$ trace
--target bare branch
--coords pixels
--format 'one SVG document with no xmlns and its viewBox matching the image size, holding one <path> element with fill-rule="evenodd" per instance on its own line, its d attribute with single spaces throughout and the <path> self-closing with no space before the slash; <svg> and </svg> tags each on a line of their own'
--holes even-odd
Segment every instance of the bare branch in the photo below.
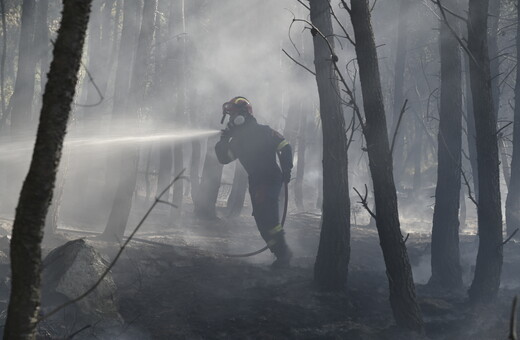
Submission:
<svg viewBox="0 0 520 340">
<path fill-rule="evenodd" d="M 512 239 L 516 234 L 519 230 L 519 228 L 517 228 L 506 240 L 502 242 L 502 246 L 504 245 Z"/>
<path fill-rule="evenodd" d="M 81 300 L 87 296 L 95 290 L 114 266 L 118 260 L 121 255 L 123 251 L 143 224 L 156 205 L 159 203 L 160 199 L 171 187 L 177 181 L 181 178 L 185 170 L 184 168 L 172 181 L 158 196 L 139 222 L 127 239 L 120 248 L 118 252 L 112 261 L 101 275 L 94 285 L 93 285 L 83 293 L 77 297 L 62 304 L 58 306 L 46 314 L 42 316 L 38 319 L 36 323 L 38 323 L 48 318 L 64 308 Z"/>
<path fill-rule="evenodd" d="M 465 182 L 466 185 L 468 189 L 468 195 L 470 199 L 475 205 L 477 208 L 478 206 L 478 204 L 474 197 L 473 197 L 470 185 L 468 180 L 467 179 L 466 175 L 462 167 L 460 167 L 461 173 Z"/>
<path fill-rule="evenodd" d="M 368 194 L 368 191 L 366 183 L 364 186 L 365 188 L 365 194 L 363 197 L 360 193 L 354 186 L 353 189 L 357 194 L 359 197 L 361 201 L 357 203 L 360 203 L 375 220 L 377 220 L 376 216 L 371 210 L 368 206 L 367 198 Z"/>
<path fill-rule="evenodd" d="M 337 17 L 332 6 L 329 1 L 329 6 L 331 13 L 335 20 L 343 31 L 345 35 L 345 38 L 354 46 L 355 46 L 355 42 L 351 38 L 345 27 L 344 27 L 340 21 Z"/>
<path fill-rule="evenodd" d="M 308 10 L 310 10 L 310 7 L 304 3 L 302 2 L 304 1 L 298 0 L 296 1 L 298 2 Z"/>
<path fill-rule="evenodd" d="M 404 102 L 402 107 L 400 113 L 398 120 L 392 139 L 390 150 L 390 154 L 393 154 L 393 152 L 395 144 L 396 137 L 398 133 L 399 128 L 405 111 L 406 111 L 406 107 L 408 102 L 408 100 L 407 98 Z"/>
<path fill-rule="evenodd" d="M 303 68 L 309 72 L 314 76 L 316 76 L 316 73 L 311 70 L 307 67 L 296 60 L 285 51 L 285 49 L 282 49 L 282 50 L 288 58 L 289 58 L 295 63 Z"/>
</svg>

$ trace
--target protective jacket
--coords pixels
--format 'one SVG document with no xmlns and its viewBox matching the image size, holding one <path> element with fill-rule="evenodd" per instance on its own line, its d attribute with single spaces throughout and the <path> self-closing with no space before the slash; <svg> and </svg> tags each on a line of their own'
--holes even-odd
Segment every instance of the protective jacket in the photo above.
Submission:
<svg viewBox="0 0 520 340">
<path fill-rule="evenodd" d="M 227 164 L 238 158 L 241 163 L 249 175 L 249 181 L 250 185 L 261 184 L 274 184 L 282 182 L 282 171 L 285 176 L 289 176 L 293 166 L 292 159 L 292 152 L 290 144 L 277 132 L 266 125 L 258 124 L 254 117 L 248 116 L 244 124 L 238 127 L 232 128 L 229 136 L 223 136 L 220 141 L 216 144 L 215 149 L 217 157 L 220 163 Z M 276 157 L 277 152 L 280 152 L 280 163 L 282 170 L 277 166 Z M 288 181 L 289 177 L 284 179 Z"/>
</svg>

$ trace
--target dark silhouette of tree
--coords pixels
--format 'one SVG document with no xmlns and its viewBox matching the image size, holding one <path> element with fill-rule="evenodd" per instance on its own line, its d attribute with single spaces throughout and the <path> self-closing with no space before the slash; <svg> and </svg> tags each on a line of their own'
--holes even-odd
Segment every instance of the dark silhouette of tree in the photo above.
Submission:
<svg viewBox="0 0 520 340">
<path fill-rule="evenodd" d="M 24 0 L 22 3 L 22 11 L 17 70 L 14 91 L 9 103 L 11 118 L 11 130 L 13 134 L 17 134 L 27 127 L 32 118 L 33 102 L 35 83 L 36 54 L 33 48 L 34 39 L 36 2 L 33 0 Z"/>
<path fill-rule="evenodd" d="M 112 209 L 110 213 L 108 222 L 102 237 L 111 240 L 122 240 L 126 227 L 132 204 L 137 178 L 139 155 L 138 147 L 134 145 L 123 146 L 120 156 L 119 171 L 120 175 L 118 181 L 117 189 Z M 153 37 L 157 0 L 149 0 L 144 3 L 142 14 L 142 22 L 133 67 L 130 91 L 130 95 L 126 104 L 127 112 L 131 113 L 130 119 L 137 122 L 138 116 L 138 112 L 143 106 L 145 101 L 146 91 L 147 74 L 146 70 L 150 56 L 150 48 L 152 43 Z"/>
<path fill-rule="evenodd" d="M 511 175 L 506 202 L 506 217 L 507 233 L 511 234 L 518 228 L 520 228 L 520 70 L 517 66 L 516 76 L 515 93 L 514 124 L 513 127 L 513 145 L 511 167 Z M 516 41 L 517 54 L 520 55 L 520 15 L 518 15 L 518 19 Z"/>
<path fill-rule="evenodd" d="M 350 258 L 350 202 L 348 192 L 348 175 L 347 144 L 345 124 L 341 103 L 340 93 L 337 79 L 335 79 L 332 56 L 326 41 L 319 34 L 314 34 L 313 40 L 314 46 L 314 60 L 320 105 L 320 112 L 323 135 L 323 206 L 321 230 L 319 247 L 314 269 L 314 279 L 318 287 L 324 290 L 346 290 L 348 271 L 348 265 Z M 333 47 L 334 42 L 329 0 L 312 0 L 309 2 L 311 22 L 328 39 L 328 43 Z"/>
<path fill-rule="evenodd" d="M 494 114 L 491 84 L 490 65 L 488 50 L 487 25 L 489 0 L 469 0 L 468 30 L 468 49 L 470 53 L 470 72 L 476 133 L 479 192 L 478 201 L 478 221 L 479 243 L 474 279 L 469 290 L 469 296 L 472 301 L 488 301 L 495 298 L 498 292 L 503 259 L 502 246 L 502 222 L 500 198 L 499 173 L 499 160 L 497 140 L 496 118 Z"/>
<path fill-rule="evenodd" d="M 193 196 L 194 206 L 194 212 L 197 217 L 210 220 L 213 220 L 217 218 L 216 209 L 216 203 L 221 182 L 223 167 L 219 162 L 214 151 L 215 138 L 208 138 L 206 154 L 201 177 L 201 181 L 199 190 L 194 198 Z"/>
<path fill-rule="evenodd" d="M 234 175 L 232 187 L 230 194 L 227 201 L 227 216 L 232 217 L 239 216 L 243 208 L 247 189 L 248 187 L 248 174 L 240 163 L 236 162 Z"/>
<path fill-rule="evenodd" d="M 366 120 L 364 128 L 364 135 L 366 140 L 369 163 L 373 184 L 376 215 L 376 223 L 389 279 L 390 301 L 396 323 L 400 326 L 411 330 L 423 332 L 423 323 L 420 310 L 417 302 L 410 264 L 402 235 L 400 229 L 396 190 L 394 183 L 392 167 L 392 156 L 389 144 L 380 78 L 377 54 L 370 18 L 370 12 L 368 0 L 357 0 L 351 2 L 350 14 L 356 43 L 355 47 L 359 68 L 359 72 Z"/>
<path fill-rule="evenodd" d="M 35 146 L 31 164 L 20 195 L 13 227 L 11 244 L 12 288 L 4 334 L 4 339 L 34 339 L 36 322 L 40 301 L 41 243 L 44 220 L 50 203 L 70 111 L 74 95 L 90 10 L 91 1 L 79 0 L 66 0 L 64 4 L 61 24 L 55 44 L 48 80 L 45 90 Z"/>
<path fill-rule="evenodd" d="M 437 180 L 433 219 L 431 249 L 431 256 L 432 275 L 428 283 L 450 289 L 451 288 L 462 288 L 462 272 L 460 264 L 459 237 L 459 216 L 461 177 L 462 116 L 462 81 L 460 45 L 445 21 L 441 21 L 439 42 L 440 46 L 441 70 L 441 80 L 438 143 L 438 157 Z M 460 33 L 458 18 L 449 23 L 456 34 Z M 456 5 L 455 0 L 450 3 Z"/>
</svg>

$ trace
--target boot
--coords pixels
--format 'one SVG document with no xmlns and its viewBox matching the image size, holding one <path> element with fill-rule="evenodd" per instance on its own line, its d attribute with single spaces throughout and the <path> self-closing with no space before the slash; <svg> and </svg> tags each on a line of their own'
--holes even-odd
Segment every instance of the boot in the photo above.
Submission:
<svg viewBox="0 0 520 340">
<path fill-rule="evenodd" d="M 286 243 L 284 235 L 281 235 L 279 239 L 276 244 L 271 248 L 272 252 L 276 255 L 276 259 L 271 266 L 273 269 L 277 269 L 286 268 L 290 266 L 290 262 L 292 257 L 292 253 Z"/>
</svg>

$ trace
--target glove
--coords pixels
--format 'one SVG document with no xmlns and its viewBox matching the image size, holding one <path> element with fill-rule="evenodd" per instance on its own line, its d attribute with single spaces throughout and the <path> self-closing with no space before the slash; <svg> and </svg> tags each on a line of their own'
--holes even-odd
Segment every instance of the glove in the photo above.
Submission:
<svg viewBox="0 0 520 340">
<path fill-rule="evenodd" d="M 231 138 L 232 136 L 231 131 L 229 127 L 224 128 L 226 129 L 221 130 L 221 135 L 220 140 L 223 141 L 228 142 Z"/>
<path fill-rule="evenodd" d="M 288 184 L 290 182 L 291 176 L 291 170 L 289 169 L 287 169 L 282 172 L 282 176 L 283 182 Z"/>
</svg>

